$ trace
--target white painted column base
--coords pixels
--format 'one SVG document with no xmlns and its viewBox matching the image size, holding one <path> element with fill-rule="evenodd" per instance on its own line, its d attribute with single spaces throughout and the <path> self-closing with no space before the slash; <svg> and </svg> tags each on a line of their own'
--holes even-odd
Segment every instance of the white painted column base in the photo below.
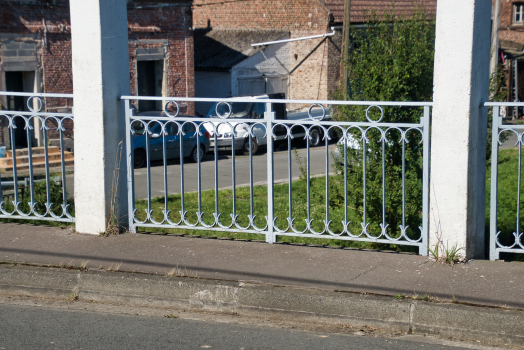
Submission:
<svg viewBox="0 0 524 350">
<path fill-rule="evenodd" d="M 485 207 L 485 169 L 487 118 L 487 110 L 480 105 L 488 99 L 488 82 L 490 51 L 490 24 L 491 2 L 483 0 L 438 0 L 437 11 L 434 85 L 434 104 L 432 122 L 431 154 L 430 223 L 430 248 L 434 250 L 436 243 L 442 248 L 462 248 L 461 254 L 467 258 L 484 257 Z"/>
<path fill-rule="evenodd" d="M 111 215 L 115 215 L 123 227 L 127 225 L 127 207 L 125 154 L 121 160 L 116 158 L 120 147 L 125 153 L 125 121 L 123 104 L 119 101 L 119 97 L 130 93 L 127 16 L 127 7 L 126 0 L 70 0 L 72 36 L 72 56 L 74 99 L 75 143 L 75 205 L 76 231 L 81 233 L 96 234 L 106 231 Z M 113 181 L 118 177 L 118 185 L 114 188 Z M 115 165 L 120 161 L 120 168 L 115 170 Z"/>
</svg>

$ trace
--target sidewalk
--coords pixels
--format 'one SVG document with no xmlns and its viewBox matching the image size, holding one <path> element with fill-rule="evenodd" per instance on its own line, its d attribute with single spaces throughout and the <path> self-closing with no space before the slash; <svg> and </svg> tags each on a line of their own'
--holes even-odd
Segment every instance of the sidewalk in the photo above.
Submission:
<svg viewBox="0 0 524 350">
<path fill-rule="evenodd" d="M 305 304 L 312 304 L 319 297 L 318 303 L 323 303 L 322 295 L 338 298 L 360 298 L 361 294 L 375 295 L 374 303 L 394 303 L 396 308 L 416 303 L 443 308 L 443 316 L 452 308 L 464 307 L 474 314 L 479 312 L 502 313 L 496 317 L 491 314 L 488 318 L 495 322 L 499 316 L 503 318 L 511 311 L 512 325 L 516 326 L 515 319 L 524 324 L 524 315 L 521 310 L 509 309 L 524 309 L 524 263 L 472 261 L 454 266 L 435 264 L 426 257 L 388 252 L 325 248 L 294 245 L 157 235 L 130 234 L 108 237 L 103 237 L 73 234 L 66 228 L 0 223 L 0 261 L 4 262 L 0 271 L 0 293 L 7 279 L 1 277 L 14 274 L 13 262 L 58 266 L 66 264 L 78 267 L 87 261 L 88 273 L 108 277 L 106 270 L 149 273 L 163 278 L 172 275 L 196 277 L 191 283 L 195 289 L 198 283 L 207 283 L 207 293 L 211 284 L 240 288 L 245 284 L 262 285 L 266 288 L 272 288 L 273 295 L 290 293 L 288 287 L 297 288 L 303 293 L 312 293 Z M 147 289 L 152 287 L 154 279 L 152 275 L 128 274 L 134 276 L 133 290 L 144 288 L 142 295 L 147 298 Z M 434 300 L 456 303 L 426 303 L 421 300 L 425 295 Z M 144 285 L 140 285 L 136 276 L 151 276 Z M 79 270 L 54 269 L 42 269 L 69 272 L 77 275 Z M 411 314 L 409 322 L 413 322 L 412 306 L 408 306 Z M 394 298 L 401 295 L 409 297 L 403 300 Z M 521 328 L 515 333 L 520 336 Z M 36 278 L 30 283 L 38 283 Z"/>
</svg>

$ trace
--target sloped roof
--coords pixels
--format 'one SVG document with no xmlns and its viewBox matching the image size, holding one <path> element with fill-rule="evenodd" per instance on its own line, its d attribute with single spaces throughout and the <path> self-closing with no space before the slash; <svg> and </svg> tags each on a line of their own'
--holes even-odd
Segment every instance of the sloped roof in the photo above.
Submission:
<svg viewBox="0 0 524 350">
<path fill-rule="evenodd" d="M 289 31 L 275 30 L 244 30 L 212 29 L 205 28 L 194 30 L 194 46 L 195 68 L 208 69 L 229 69 L 243 60 L 253 55 L 262 49 L 259 47 L 251 47 L 252 43 L 271 41 L 279 40 L 289 35 Z"/>
<path fill-rule="evenodd" d="M 358 0 L 350 0 L 350 21 L 353 23 L 360 23 L 364 21 L 364 16 L 366 11 L 376 11 L 380 13 L 392 6 L 394 2 L 397 13 L 409 13 L 415 5 L 419 6 L 424 5 L 429 13 L 436 13 L 436 8 L 437 0 Z M 344 4 L 345 0 L 321 0 L 333 15 L 335 23 L 342 23 L 344 16 Z"/>
</svg>

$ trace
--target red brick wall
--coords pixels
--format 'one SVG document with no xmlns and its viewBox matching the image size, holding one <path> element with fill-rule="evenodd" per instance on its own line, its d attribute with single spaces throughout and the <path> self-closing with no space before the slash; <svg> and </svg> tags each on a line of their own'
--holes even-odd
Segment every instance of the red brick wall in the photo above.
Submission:
<svg viewBox="0 0 524 350">
<path fill-rule="evenodd" d="M 499 35 L 499 39 L 512 41 L 524 44 L 524 25 L 517 25 L 513 24 L 513 3 L 519 3 L 524 4 L 524 1 L 506 0 L 501 0 L 500 18 Z"/>
<path fill-rule="evenodd" d="M 194 96 L 194 73 L 193 36 L 191 31 L 192 13 L 187 1 L 174 1 L 166 0 L 161 7 L 155 6 L 154 2 L 135 2 L 128 3 L 128 17 L 131 91 L 136 95 L 135 58 L 136 49 L 150 47 L 156 45 L 140 44 L 139 40 L 167 40 L 167 96 Z M 0 33 L 23 34 L 38 34 L 24 38 L 17 37 L 16 40 L 40 42 L 40 49 L 37 55 L 42 75 L 42 91 L 49 93 L 73 93 L 71 50 L 71 36 L 69 0 L 56 0 L 52 6 L 43 1 L 35 4 L 25 4 L 21 2 L 0 3 Z M 45 104 L 49 111 L 65 111 L 63 107 L 70 111 L 72 99 L 47 98 Z M 187 113 L 194 113 L 194 107 L 191 103 L 187 108 Z"/>
<path fill-rule="evenodd" d="M 219 2 L 215 0 L 194 0 L 193 5 L 193 27 L 198 28 L 208 27 L 220 29 L 262 29 L 289 30 L 292 38 L 315 35 L 330 32 L 329 26 L 330 24 L 328 10 L 317 0 L 268 0 L 264 1 L 252 0 Z M 300 99 L 328 99 L 330 90 L 336 89 L 338 82 L 338 75 L 333 68 L 335 61 L 340 60 L 340 53 L 333 47 L 331 39 L 312 39 L 302 41 L 292 42 L 290 52 L 290 69 L 293 73 L 290 76 L 289 98 Z"/>
<path fill-rule="evenodd" d="M 183 7 L 167 7 L 160 10 L 156 8 L 130 9 L 128 13 L 129 35 L 130 42 L 134 42 L 151 39 L 168 41 L 166 56 L 167 60 L 167 96 L 194 97 L 194 62 L 193 35 L 191 29 L 191 9 L 188 5 Z M 161 48 L 163 44 L 130 44 L 129 52 L 130 56 L 131 86 L 132 93 L 136 95 L 136 77 L 135 56 L 137 48 Z"/>
</svg>

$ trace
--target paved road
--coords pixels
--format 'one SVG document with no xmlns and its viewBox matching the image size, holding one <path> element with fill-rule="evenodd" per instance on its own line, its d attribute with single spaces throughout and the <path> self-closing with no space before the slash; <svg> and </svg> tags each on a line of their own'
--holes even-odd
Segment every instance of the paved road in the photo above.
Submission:
<svg viewBox="0 0 524 350">
<path fill-rule="evenodd" d="M 218 181 L 220 189 L 232 187 L 232 157 L 231 152 L 219 152 L 218 171 Z M 202 190 L 214 189 L 215 171 L 214 153 L 209 153 L 204 156 L 204 160 L 201 164 L 201 182 Z M 265 149 L 261 149 L 258 153 L 253 156 L 253 180 L 255 184 L 265 184 L 267 180 L 267 153 Z M 154 161 L 151 167 L 151 194 L 153 198 L 164 195 L 164 171 L 162 161 Z M 288 153 L 287 149 L 274 152 L 274 176 L 275 182 L 286 182 L 288 178 Z M 168 161 L 167 173 L 168 177 L 168 194 L 177 194 L 181 192 L 180 163 L 178 159 Z M 235 155 L 236 187 L 249 186 L 249 155 Z M 310 148 L 311 170 L 311 175 L 325 173 L 326 155 L 325 146 Z M 184 186 L 185 192 L 193 192 L 198 190 L 197 164 L 191 163 L 184 163 Z M 147 172 L 145 168 L 135 169 L 135 196 L 138 200 L 147 198 Z M 297 179 L 300 174 L 299 166 L 294 151 L 292 151 L 292 177 Z M 298 156 L 305 166 L 306 162 L 307 149 L 303 147 L 297 149 Z M 72 194 L 74 190 L 73 183 L 73 175 L 69 175 L 67 181 L 68 193 Z M 333 143 L 329 146 L 330 164 L 332 164 L 331 153 L 337 146 Z M 332 166 L 330 172 L 334 172 Z"/>
<path fill-rule="evenodd" d="M 255 324 L 235 324 L 234 318 L 225 323 L 214 322 L 210 314 L 207 321 L 178 318 L 179 312 L 167 313 L 175 318 L 119 314 L 45 307 L 14 305 L 0 305 L 0 315 L 2 322 L 0 337 L 0 349 L 226 349 L 357 349 L 361 350 L 374 349 L 397 349 L 401 350 L 422 349 L 459 349 L 455 346 L 408 340 L 401 338 L 387 338 L 316 332 L 276 327 L 266 327 Z"/>
</svg>

